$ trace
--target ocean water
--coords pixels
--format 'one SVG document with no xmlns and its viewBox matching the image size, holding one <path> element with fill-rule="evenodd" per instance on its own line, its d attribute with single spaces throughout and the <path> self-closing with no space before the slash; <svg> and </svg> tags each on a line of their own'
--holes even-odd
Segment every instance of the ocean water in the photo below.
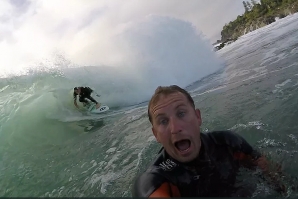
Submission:
<svg viewBox="0 0 298 199">
<path fill-rule="evenodd" d="M 119 43 L 119 51 L 126 57 L 112 66 L 105 65 L 95 66 L 78 66 L 58 55 L 51 59 L 25 68 L 21 71 L 0 72 L 0 196 L 46 196 L 109 197 L 113 196 L 126 197 L 131 196 L 131 189 L 135 175 L 144 170 L 160 148 L 151 131 L 151 126 L 147 117 L 147 104 L 156 87 L 160 85 L 176 84 L 187 89 L 193 97 L 197 108 L 201 109 L 203 121 L 202 132 L 229 129 L 241 134 L 250 143 L 275 161 L 281 163 L 286 174 L 285 183 L 293 185 L 297 183 L 298 107 L 298 15 L 295 14 L 243 36 L 235 42 L 216 52 L 212 52 L 212 47 L 205 40 L 189 23 L 175 19 L 157 16 L 152 16 L 131 25 L 125 31 L 118 35 L 115 41 Z M 102 96 L 96 99 L 102 103 L 107 104 L 111 110 L 105 113 L 96 115 L 76 110 L 73 105 L 71 91 L 74 86 L 89 86 Z M 276 196 L 275 192 L 265 183 L 252 178 L 258 187 L 253 196 Z M 288 196 L 297 197 L 297 191 L 289 189 Z"/>
</svg>

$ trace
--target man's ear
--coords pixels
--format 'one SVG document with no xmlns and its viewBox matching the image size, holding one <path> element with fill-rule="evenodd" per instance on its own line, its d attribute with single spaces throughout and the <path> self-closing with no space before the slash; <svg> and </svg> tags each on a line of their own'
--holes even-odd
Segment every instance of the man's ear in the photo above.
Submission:
<svg viewBox="0 0 298 199">
<path fill-rule="evenodd" d="M 157 132 L 152 125 L 152 131 L 158 143 L 159 142 L 160 143 L 157 133 Z"/>
<path fill-rule="evenodd" d="M 202 122 L 201 113 L 199 109 L 197 109 L 195 110 L 197 118 L 199 122 L 199 126 L 201 126 Z"/>
</svg>

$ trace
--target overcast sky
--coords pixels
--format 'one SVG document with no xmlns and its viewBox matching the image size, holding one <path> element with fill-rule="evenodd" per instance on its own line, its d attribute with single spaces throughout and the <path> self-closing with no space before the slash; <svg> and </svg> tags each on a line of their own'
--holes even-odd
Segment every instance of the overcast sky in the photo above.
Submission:
<svg viewBox="0 0 298 199">
<path fill-rule="evenodd" d="M 29 57 L 42 55 L 50 49 L 62 49 L 65 51 L 76 51 L 77 48 L 84 49 L 92 48 L 92 43 L 101 40 L 103 44 L 110 35 L 119 32 L 124 25 L 145 17 L 151 14 L 174 17 L 175 18 L 185 20 L 193 24 L 197 30 L 206 36 L 212 43 L 219 39 L 222 28 L 225 24 L 234 19 L 239 15 L 243 14 L 244 10 L 241 0 L 136 0 L 0 0 L 0 50 L 1 58 L 0 62 L 14 60 L 16 56 L 21 56 L 23 60 L 30 59 Z"/>
</svg>

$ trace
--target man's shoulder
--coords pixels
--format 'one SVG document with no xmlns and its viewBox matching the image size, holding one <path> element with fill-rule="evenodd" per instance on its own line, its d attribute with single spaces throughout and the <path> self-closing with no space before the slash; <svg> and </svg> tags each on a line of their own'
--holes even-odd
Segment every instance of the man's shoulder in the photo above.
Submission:
<svg viewBox="0 0 298 199">
<path fill-rule="evenodd" d="M 202 133 L 213 139 L 227 139 L 225 138 L 229 139 L 233 139 L 241 137 L 242 138 L 241 136 L 234 132 L 229 130 L 224 130 L 220 131 L 212 131 L 204 133 Z"/>
<path fill-rule="evenodd" d="M 170 159 L 165 157 L 164 148 L 156 157 L 153 161 L 145 171 L 139 175 L 137 177 L 134 184 L 133 191 L 133 196 L 136 197 L 147 197 L 152 193 L 166 181 L 171 181 L 167 178 L 171 178 L 172 170 L 173 172 L 176 167 L 179 167 L 177 163 Z"/>
<path fill-rule="evenodd" d="M 156 189 L 162 185 L 162 183 L 166 181 L 164 177 L 156 172 L 152 172 L 149 167 L 149 169 L 139 175 L 136 179 L 134 185 L 132 193 L 134 197 L 147 197 L 151 195 Z"/>
<path fill-rule="evenodd" d="M 231 147 L 236 149 L 240 149 L 244 147 L 249 148 L 250 148 L 250 146 L 247 142 L 242 136 L 237 133 L 236 133 L 232 131 L 227 130 L 223 131 L 214 131 L 205 133 L 206 136 L 213 140 L 215 144 L 220 145 L 227 145 Z"/>
</svg>

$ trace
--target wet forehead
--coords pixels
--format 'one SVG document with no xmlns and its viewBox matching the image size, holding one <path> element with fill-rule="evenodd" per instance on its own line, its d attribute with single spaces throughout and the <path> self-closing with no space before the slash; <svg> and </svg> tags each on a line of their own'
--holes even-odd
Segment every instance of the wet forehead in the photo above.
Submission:
<svg viewBox="0 0 298 199">
<path fill-rule="evenodd" d="M 188 101 L 185 95 L 179 92 L 171 94 L 167 95 L 164 95 L 160 96 L 159 100 L 152 106 L 151 111 L 153 115 L 154 116 L 155 116 L 162 112 L 164 108 L 166 108 L 173 105 L 177 106 L 180 105 L 189 105 Z"/>
</svg>

